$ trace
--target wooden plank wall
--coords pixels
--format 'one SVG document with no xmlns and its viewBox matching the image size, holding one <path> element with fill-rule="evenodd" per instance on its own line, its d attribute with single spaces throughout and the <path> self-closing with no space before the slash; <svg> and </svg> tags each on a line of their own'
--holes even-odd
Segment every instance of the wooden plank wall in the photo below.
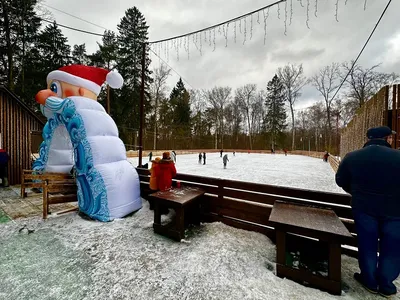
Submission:
<svg viewBox="0 0 400 300">
<path fill-rule="evenodd" d="M 327 208 L 334 210 L 343 223 L 353 235 L 353 238 L 343 240 L 343 244 L 353 247 L 357 247 L 356 233 L 350 205 L 351 196 L 344 194 L 340 194 L 323 192 L 253 183 L 213 178 L 183 174 L 178 174 L 174 180 L 180 180 L 182 185 L 199 187 L 205 190 L 206 193 L 202 200 L 204 209 L 203 221 L 219 221 L 231 226 L 247 230 L 255 231 L 265 234 L 273 240 L 275 239 L 275 230 L 268 221 L 273 204 L 277 200 L 289 201 L 295 203 L 311 205 Z M 142 195 L 145 199 L 148 192 L 149 172 L 147 169 L 137 169 L 140 176 Z M 343 248 L 344 252 L 351 255 L 356 256 L 356 251 Z"/>
<path fill-rule="evenodd" d="M 43 123 L 38 118 L 34 116 L 32 111 L 30 111 L 12 94 L 4 88 L 0 87 L 0 123 L 1 141 L 2 147 L 10 154 L 10 160 L 8 166 L 8 172 L 9 184 L 12 185 L 19 184 L 21 181 L 22 169 L 31 169 L 31 131 L 41 131 L 43 127 Z"/>
</svg>

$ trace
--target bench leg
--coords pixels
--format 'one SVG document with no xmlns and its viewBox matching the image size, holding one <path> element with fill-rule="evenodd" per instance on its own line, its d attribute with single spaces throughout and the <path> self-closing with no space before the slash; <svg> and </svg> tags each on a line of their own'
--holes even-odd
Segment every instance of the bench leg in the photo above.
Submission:
<svg viewBox="0 0 400 300">
<path fill-rule="evenodd" d="M 43 186 L 43 219 L 47 219 L 49 209 L 48 196 L 47 181 Z"/>
<path fill-rule="evenodd" d="M 276 244 L 277 262 L 278 264 L 285 265 L 286 263 L 286 233 L 282 231 L 278 230 L 276 230 Z"/>
<path fill-rule="evenodd" d="M 25 186 L 23 177 L 22 176 L 21 189 L 21 198 L 25 198 L 26 197 L 25 192 Z"/>
<path fill-rule="evenodd" d="M 46 193 L 43 193 L 43 219 L 47 219 L 48 211 L 48 206 L 47 197 Z"/>
<path fill-rule="evenodd" d="M 154 224 L 161 225 L 161 211 L 160 206 L 158 201 L 154 200 L 153 199 L 154 211 Z"/>
<path fill-rule="evenodd" d="M 329 246 L 329 260 L 328 264 L 329 268 L 329 274 L 328 272 L 329 279 L 333 280 L 334 281 L 341 282 L 341 245 L 336 243 L 330 243 Z"/>
<path fill-rule="evenodd" d="M 197 201 L 195 205 L 194 206 L 193 215 L 193 219 L 194 225 L 195 225 L 199 226 L 201 222 L 202 211 L 202 207 L 200 201 Z"/>
<path fill-rule="evenodd" d="M 179 233 L 180 239 L 184 239 L 185 237 L 185 231 L 184 214 L 184 208 L 182 207 L 176 209 L 176 228 Z"/>
</svg>

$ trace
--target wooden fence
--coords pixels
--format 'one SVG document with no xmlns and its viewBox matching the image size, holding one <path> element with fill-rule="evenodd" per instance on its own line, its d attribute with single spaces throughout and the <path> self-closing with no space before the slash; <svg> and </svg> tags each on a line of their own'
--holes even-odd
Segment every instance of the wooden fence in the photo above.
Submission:
<svg viewBox="0 0 400 300">
<path fill-rule="evenodd" d="M 313 191 L 303 189 L 291 188 L 221 179 L 183 174 L 178 174 L 174 180 L 180 180 L 182 185 L 198 187 L 204 189 L 206 193 L 202 200 L 202 204 L 204 213 L 202 217 L 204 221 L 210 222 L 219 221 L 231 226 L 247 230 L 255 231 L 265 234 L 273 240 L 275 239 L 275 231 L 273 226 L 268 221 L 273 205 L 276 200 L 282 200 L 300 204 L 315 205 L 320 207 L 332 209 L 336 213 L 343 223 L 353 235 L 353 238 L 344 239 L 342 244 L 353 247 L 357 247 L 357 242 L 355 234 L 355 228 L 350 205 L 351 197 L 346 194 L 341 194 Z M 146 169 L 137 169 L 140 177 L 141 185 L 142 197 L 146 198 L 149 191 L 149 171 Z M 354 249 L 344 246 L 343 252 L 353 256 L 357 253 Z"/>
<path fill-rule="evenodd" d="M 369 128 L 379 126 L 387 126 L 399 133 L 397 133 L 393 142 L 392 147 L 396 149 L 400 147 L 400 101 L 399 97 L 400 85 L 395 85 L 391 86 L 385 86 L 359 109 L 357 113 L 345 128 L 341 131 L 340 156 L 343 157 L 349 152 L 362 148 L 367 140 L 366 133 Z"/>
</svg>

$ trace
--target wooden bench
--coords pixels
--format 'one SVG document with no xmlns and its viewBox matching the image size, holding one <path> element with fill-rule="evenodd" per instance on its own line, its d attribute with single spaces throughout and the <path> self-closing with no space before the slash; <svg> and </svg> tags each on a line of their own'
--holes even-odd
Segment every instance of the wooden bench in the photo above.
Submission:
<svg viewBox="0 0 400 300">
<path fill-rule="evenodd" d="M 26 188 L 34 188 L 43 189 L 43 185 L 45 180 L 55 181 L 74 180 L 73 176 L 71 174 L 59 173 L 42 172 L 33 170 L 23 170 L 21 178 L 21 198 L 27 197 Z"/>
<path fill-rule="evenodd" d="M 276 201 L 271 212 L 269 219 L 270 224 L 274 226 L 276 230 L 277 260 L 277 275 L 280 277 L 286 277 L 299 282 L 305 282 L 334 294 L 341 295 L 341 240 L 352 236 L 337 216 L 334 211 L 325 209 Z M 287 238 L 288 233 L 309 237 L 317 239 L 321 242 L 325 242 L 328 246 L 328 277 L 320 276 L 302 268 L 294 268 L 286 264 Z"/>
<path fill-rule="evenodd" d="M 62 181 L 58 181 L 49 179 L 45 179 L 43 182 L 43 219 L 46 219 L 49 213 L 50 213 L 49 206 L 51 204 L 67 203 L 72 202 L 77 202 L 77 186 L 75 180 L 70 179 L 66 179 Z M 59 214 L 78 209 L 76 208 L 72 208 L 58 213 Z"/>
<path fill-rule="evenodd" d="M 199 225 L 201 216 L 201 207 L 199 198 L 204 195 L 205 191 L 199 188 L 184 187 L 180 188 L 175 188 L 165 191 L 160 191 L 149 195 L 153 201 L 154 209 L 154 222 L 153 227 L 155 232 L 169 237 L 178 241 L 184 239 L 185 225 L 190 223 Z M 161 212 L 162 208 L 171 208 L 175 210 L 176 214 L 175 220 L 168 224 L 164 225 L 161 224 Z"/>
</svg>

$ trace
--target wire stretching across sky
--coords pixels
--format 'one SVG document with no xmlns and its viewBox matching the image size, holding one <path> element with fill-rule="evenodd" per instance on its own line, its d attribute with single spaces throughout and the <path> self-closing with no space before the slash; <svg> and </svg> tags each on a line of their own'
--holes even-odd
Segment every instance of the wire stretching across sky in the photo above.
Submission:
<svg viewBox="0 0 400 300">
<path fill-rule="evenodd" d="M 163 39 L 159 40 L 153 41 L 148 42 L 148 44 L 154 44 L 163 42 L 183 37 L 192 35 L 201 32 L 209 30 L 225 24 L 230 23 L 251 15 L 255 13 L 274 6 L 279 4 L 288 0 L 280 0 L 268 5 L 267 5 L 255 10 L 241 15 L 225 21 L 220 23 L 216 24 L 191 32 L 184 34 Z M 40 18 L 42 20 L 49 23 L 55 23 L 59 26 L 65 28 L 76 31 L 97 36 L 105 36 L 101 34 L 76 28 L 69 26 L 64 25 L 56 22 Z M 65 14 L 75 18 L 103 29 L 108 30 L 101 26 L 66 12 L 56 8 L 46 5 L 45 6 Z"/>
<path fill-rule="evenodd" d="M 280 0 L 273 3 L 260 8 L 255 10 L 241 15 L 236 17 L 217 24 L 207 27 L 191 32 L 184 34 L 163 39 L 154 41 L 150 41 L 149 44 L 154 44 L 163 42 L 188 36 L 201 32 L 209 30 L 220 26 L 229 23 L 236 21 L 268 8 L 272 7 L 279 4 L 280 3 L 288 1 L 286 0 Z"/>
<path fill-rule="evenodd" d="M 72 27 L 61 24 L 54 21 L 49 20 L 41 18 L 38 18 L 43 21 L 51 24 L 55 23 L 57 26 L 68 29 L 79 32 L 87 34 L 92 35 L 103 37 L 104 37 L 104 35 L 80 29 L 79 29 Z"/>
<path fill-rule="evenodd" d="M 51 6 L 47 4 L 40 4 L 43 6 L 47 7 L 51 9 L 59 12 L 74 18 L 84 22 L 95 26 L 105 30 L 110 30 L 100 25 L 94 23 L 82 18 L 69 13 L 64 11 Z"/>
<path fill-rule="evenodd" d="M 392 1 L 393 0 L 389 0 L 385 8 L 377 22 L 374 27 L 372 31 L 358 55 L 354 61 L 351 67 L 333 96 L 330 101 L 332 102 L 336 96 L 346 80 L 349 75 L 352 71 L 356 63 L 366 47 L 375 31 L 380 22 L 387 10 L 387 9 Z"/>
<path fill-rule="evenodd" d="M 182 80 L 186 82 L 194 91 L 196 89 L 181 75 L 174 69 L 163 59 L 158 55 L 149 47 L 148 49 L 156 56 L 162 61 L 181 78 L 182 78 Z"/>
</svg>

